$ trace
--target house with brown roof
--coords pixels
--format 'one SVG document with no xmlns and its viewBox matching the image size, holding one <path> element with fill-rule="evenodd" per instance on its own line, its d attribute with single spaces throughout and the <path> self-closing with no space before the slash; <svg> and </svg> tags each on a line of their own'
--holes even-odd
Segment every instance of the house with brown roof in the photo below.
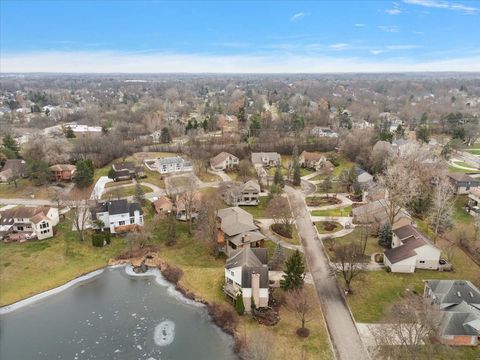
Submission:
<svg viewBox="0 0 480 360">
<path fill-rule="evenodd" d="M 480 183 L 478 180 L 467 174 L 463 173 L 451 173 L 447 175 L 449 179 L 454 188 L 454 193 L 458 195 L 469 194 L 470 189 L 479 187 Z"/>
<path fill-rule="evenodd" d="M 0 172 L 0 182 L 7 182 L 14 177 L 21 178 L 21 177 L 25 178 L 28 176 L 27 172 L 27 168 L 25 160 L 19 159 L 7 159 L 3 167 Z"/>
<path fill-rule="evenodd" d="M 242 296 L 244 305 L 247 312 L 251 311 L 252 298 L 257 308 L 268 306 L 269 294 L 269 283 L 268 260 L 267 249 L 261 248 L 256 248 L 244 247 L 233 252 L 231 256 L 227 259 L 225 266 L 225 276 L 224 293 L 235 302 L 240 293 Z"/>
<path fill-rule="evenodd" d="M 239 158 L 229 153 L 225 152 L 222 152 L 210 159 L 210 165 L 213 170 L 225 170 L 235 168 L 239 163 Z"/>
<path fill-rule="evenodd" d="M 54 181 L 58 182 L 67 181 L 71 181 L 73 178 L 74 174 L 76 170 L 76 166 L 75 165 L 67 164 L 57 164 L 50 167 Z"/>
<path fill-rule="evenodd" d="M 188 212 L 190 213 L 191 219 L 194 220 L 198 217 L 200 209 L 203 203 L 203 193 L 197 192 L 193 195 L 189 192 L 178 194 L 176 196 L 175 203 L 173 209 L 175 213 L 176 219 L 182 221 L 187 221 Z"/>
<path fill-rule="evenodd" d="M 219 250 L 229 256 L 236 250 L 246 247 L 257 248 L 263 248 L 265 237 L 259 230 L 253 220 L 253 216 L 239 207 L 231 207 L 229 208 L 221 209 L 217 211 L 217 245 Z"/>
<path fill-rule="evenodd" d="M 321 153 L 317 152 L 312 152 L 302 151 L 302 152 L 299 157 L 299 162 L 301 166 L 307 168 L 314 169 L 316 170 L 318 166 L 319 167 L 321 162 L 326 161 L 326 159 Z"/>
<path fill-rule="evenodd" d="M 8 209 L 0 212 L 0 237 L 5 241 L 10 241 L 15 238 L 15 239 L 20 241 L 25 240 L 36 239 L 40 240 L 53 237 L 53 228 L 59 223 L 59 213 L 57 208 L 42 206 L 37 207 L 19 206 L 14 208 Z"/>
<path fill-rule="evenodd" d="M 426 235 L 421 232 L 412 225 L 406 225 L 393 230 L 392 244 L 392 248 L 384 252 L 384 264 L 390 268 L 392 272 L 411 273 L 415 272 L 415 268 L 422 269 L 426 269 L 437 270 L 439 267 L 439 263 L 441 252 L 437 247 L 433 245 Z"/>
<path fill-rule="evenodd" d="M 160 196 L 158 199 L 153 201 L 152 204 L 153 209 L 156 214 L 167 214 L 172 212 L 174 207 L 173 203 L 168 196 Z"/>
</svg>

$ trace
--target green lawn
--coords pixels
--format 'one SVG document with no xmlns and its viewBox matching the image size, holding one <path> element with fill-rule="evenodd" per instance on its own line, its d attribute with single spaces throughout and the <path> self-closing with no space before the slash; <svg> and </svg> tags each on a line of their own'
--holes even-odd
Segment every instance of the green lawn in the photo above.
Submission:
<svg viewBox="0 0 480 360">
<path fill-rule="evenodd" d="M 121 198 L 135 195 L 136 190 L 136 186 L 134 185 L 130 185 L 132 186 L 118 187 L 110 187 L 102 194 L 101 199 L 117 198 Z M 153 192 L 151 188 L 144 185 L 140 185 L 145 194 L 146 193 Z"/>
<path fill-rule="evenodd" d="M 472 261 L 461 249 L 456 248 L 454 252 L 454 256 L 452 261 L 455 271 L 451 272 L 443 272 L 423 270 L 418 270 L 413 274 L 388 273 L 384 271 L 370 271 L 363 274 L 352 283 L 354 293 L 347 297 L 348 303 L 356 321 L 361 322 L 378 322 L 382 317 L 388 307 L 400 299 L 407 289 L 413 290 L 422 295 L 424 286 L 423 280 L 432 279 L 458 279 L 475 280 L 480 272 L 479 266 Z M 447 244 L 440 240 L 436 245 L 445 250 Z"/>
<path fill-rule="evenodd" d="M 448 172 L 451 173 L 461 172 L 469 174 L 473 174 L 480 173 L 480 170 L 467 170 L 458 168 L 451 165 L 449 165 L 448 168 Z"/>
<path fill-rule="evenodd" d="M 342 193 L 346 192 L 345 186 L 339 181 L 332 181 L 331 184 L 332 184 L 331 188 L 328 192 L 329 194 Z M 322 190 L 322 183 L 320 183 L 316 185 L 317 189 L 317 193 L 321 193 L 320 194 L 325 192 L 323 188 Z"/>
<path fill-rule="evenodd" d="M 312 216 L 333 216 L 344 217 L 349 216 L 352 210 L 352 206 L 350 205 L 345 207 L 327 210 L 315 210 L 311 212 Z"/>
<path fill-rule="evenodd" d="M 0 305 L 5 305 L 47 290 L 61 285 L 77 277 L 106 265 L 109 259 L 121 253 L 125 247 L 123 238 L 112 237 L 112 244 L 103 248 L 96 248 L 92 246 L 89 236 L 82 244 L 77 238 L 75 232 L 71 230 L 71 223 L 65 220 L 55 227 L 56 234 L 54 238 L 23 243 L 0 244 L 0 282 L 1 286 L 0 297 Z"/>
<path fill-rule="evenodd" d="M 473 149 L 465 149 L 465 151 L 475 155 L 480 155 L 480 150 L 479 148 L 475 148 Z"/>
<path fill-rule="evenodd" d="M 272 230 L 270 226 L 270 230 L 279 238 L 285 241 L 286 242 L 296 245 L 300 245 L 301 244 L 301 240 L 300 239 L 296 228 L 294 224 L 293 226 L 292 233 L 292 238 L 288 238 L 281 235 Z"/>
<path fill-rule="evenodd" d="M 339 165 L 335 167 L 333 173 L 331 174 L 335 177 L 338 177 L 341 173 L 343 170 L 347 170 L 351 168 L 351 167 L 355 165 L 354 163 L 348 160 L 341 156 L 339 156 L 338 159 Z"/>
<path fill-rule="evenodd" d="M 455 200 L 454 207 L 453 216 L 456 223 L 473 223 L 474 217 L 465 211 L 464 208 L 468 201 L 468 195 L 458 195 Z"/>
<path fill-rule="evenodd" d="M 255 218 L 269 218 L 269 216 L 266 212 L 266 208 L 268 203 L 269 197 L 263 196 L 259 198 L 259 204 L 256 206 L 240 206 L 242 209 L 248 212 Z"/>
<path fill-rule="evenodd" d="M 32 183 L 29 179 L 19 179 L 16 186 L 12 182 L 11 184 L 3 183 L 0 184 L 0 198 L 26 198 L 47 199 L 52 199 L 55 195 L 55 189 L 51 186 L 37 186 Z"/>
<path fill-rule="evenodd" d="M 359 244 L 361 237 L 361 231 L 362 231 L 360 227 L 356 227 L 352 232 L 342 237 L 335 238 L 334 244 L 347 244 L 355 242 Z M 378 253 L 383 253 L 385 249 L 378 244 L 378 238 L 370 235 L 367 240 L 366 248 L 365 249 L 365 253 L 368 257 L 367 261 L 370 261 L 371 254 Z M 327 249 L 329 256 L 333 257 L 333 252 Z"/>
<path fill-rule="evenodd" d="M 329 205 L 334 205 L 339 202 L 337 202 L 332 196 L 327 197 L 325 196 L 308 196 L 310 197 L 306 197 L 306 202 L 307 206 L 314 207 L 319 207 Z"/>
</svg>

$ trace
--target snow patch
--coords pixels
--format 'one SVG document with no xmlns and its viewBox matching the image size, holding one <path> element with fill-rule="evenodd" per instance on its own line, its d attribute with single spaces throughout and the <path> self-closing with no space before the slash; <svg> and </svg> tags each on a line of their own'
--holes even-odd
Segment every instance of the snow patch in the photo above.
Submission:
<svg viewBox="0 0 480 360">
<path fill-rule="evenodd" d="M 169 320 L 164 320 L 166 321 L 163 321 L 155 327 L 154 334 L 154 339 L 155 343 L 159 346 L 165 346 L 169 345 L 174 341 L 175 335 L 175 323 Z"/>
</svg>

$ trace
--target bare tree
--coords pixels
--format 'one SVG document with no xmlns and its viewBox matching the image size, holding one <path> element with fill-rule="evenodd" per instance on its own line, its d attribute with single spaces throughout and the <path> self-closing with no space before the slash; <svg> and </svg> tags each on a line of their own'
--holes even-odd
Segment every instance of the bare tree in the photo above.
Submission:
<svg viewBox="0 0 480 360">
<path fill-rule="evenodd" d="M 371 332 L 375 339 L 379 357 L 387 359 L 409 359 L 428 358 L 428 355 L 432 356 L 435 351 L 432 341 L 437 333 L 440 324 L 441 316 L 440 312 L 424 302 L 422 298 L 413 294 L 408 294 L 392 307 L 385 317 L 384 321 L 380 324 L 372 328 Z"/>
<path fill-rule="evenodd" d="M 433 193 L 432 206 L 430 210 L 430 214 L 429 221 L 434 230 L 435 237 L 434 240 L 436 241 L 439 232 L 441 232 L 453 226 L 452 214 L 454 202 L 453 201 L 454 189 L 447 177 L 443 178 L 438 180 Z"/>
<path fill-rule="evenodd" d="M 349 243 L 347 244 L 340 244 L 334 247 L 334 270 L 341 275 L 345 282 L 346 287 L 345 291 L 347 294 L 352 292 L 351 283 L 357 277 L 366 269 L 366 264 L 362 262 L 363 260 L 363 254 L 362 247 L 356 243 Z"/>
<path fill-rule="evenodd" d="M 304 288 L 297 289 L 287 292 L 285 299 L 287 309 L 293 313 L 301 323 L 301 327 L 297 331 L 297 335 L 304 337 L 308 337 L 309 331 L 305 326 L 307 322 L 313 320 L 313 313 L 315 308 L 315 304 L 313 300 L 312 295 Z"/>
<path fill-rule="evenodd" d="M 85 239 L 85 234 L 90 217 L 88 198 L 84 196 L 75 196 L 68 199 L 67 203 L 70 209 L 70 217 L 73 225 L 77 233 L 78 239 L 83 242 Z"/>
<path fill-rule="evenodd" d="M 279 195 L 275 195 L 268 203 L 266 211 L 273 219 L 276 225 L 280 225 L 281 231 L 291 235 L 292 231 L 293 221 L 293 216 L 287 198 L 283 197 Z"/>
<path fill-rule="evenodd" d="M 395 219 L 402 209 L 408 205 L 418 194 L 418 182 L 415 176 L 408 170 L 408 166 L 399 158 L 398 158 L 392 162 L 378 179 L 379 184 L 387 191 L 387 199 L 381 203 L 387 215 L 390 225 L 393 226 Z"/>
<path fill-rule="evenodd" d="M 188 222 L 188 232 L 190 236 L 192 233 L 192 229 L 193 213 L 196 208 L 198 197 L 198 185 L 195 176 L 186 176 L 184 177 L 179 177 L 178 180 L 182 179 L 177 188 L 178 193 L 177 200 L 177 209 L 180 205 L 184 208 L 187 224 Z"/>
<path fill-rule="evenodd" d="M 204 201 L 199 211 L 198 222 L 197 220 L 198 225 L 196 228 L 196 232 L 200 238 L 204 239 L 210 245 L 215 256 L 219 255 L 218 254 L 217 233 L 217 212 L 221 205 L 221 201 L 217 193 L 216 193 L 211 196 L 208 196 Z"/>
</svg>

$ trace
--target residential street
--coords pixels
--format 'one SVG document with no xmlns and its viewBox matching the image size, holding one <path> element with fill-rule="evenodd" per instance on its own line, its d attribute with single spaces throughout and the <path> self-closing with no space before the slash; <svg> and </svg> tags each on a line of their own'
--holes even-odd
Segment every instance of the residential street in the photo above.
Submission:
<svg viewBox="0 0 480 360">
<path fill-rule="evenodd" d="M 296 222 L 298 231 L 302 241 L 305 250 L 306 260 L 315 285 L 330 336 L 337 358 L 341 360 L 365 360 L 370 358 L 362 342 L 354 322 L 335 278 L 331 276 L 328 260 L 318 238 L 307 211 L 302 192 L 286 185 L 285 190 L 289 199 Z"/>
</svg>

